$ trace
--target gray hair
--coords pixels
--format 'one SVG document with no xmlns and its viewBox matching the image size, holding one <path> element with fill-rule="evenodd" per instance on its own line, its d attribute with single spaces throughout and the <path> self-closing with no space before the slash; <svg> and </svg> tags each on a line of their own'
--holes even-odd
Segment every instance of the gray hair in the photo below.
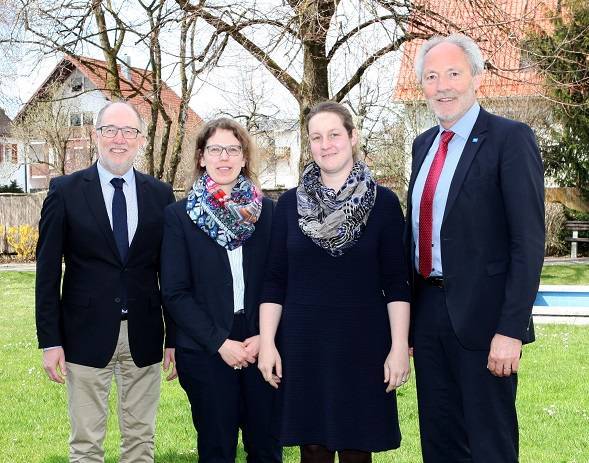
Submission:
<svg viewBox="0 0 589 463">
<path fill-rule="evenodd" d="M 484 67 L 484 59 L 480 49 L 475 41 L 463 34 L 456 33 L 448 36 L 434 36 L 429 39 L 422 45 L 417 54 L 415 62 L 415 71 L 419 83 L 422 83 L 424 62 L 426 54 L 433 48 L 438 45 L 444 43 L 451 43 L 461 48 L 470 64 L 471 72 L 473 76 L 482 74 Z"/>
<path fill-rule="evenodd" d="M 97 115 L 95 125 L 95 129 L 101 127 L 103 115 L 106 110 L 114 104 L 122 104 L 128 107 L 133 111 L 136 116 L 138 120 L 138 124 L 140 132 L 145 132 L 145 124 L 140 114 L 135 106 L 128 102 L 123 100 L 115 101 L 109 102 L 104 106 L 100 109 Z"/>
</svg>

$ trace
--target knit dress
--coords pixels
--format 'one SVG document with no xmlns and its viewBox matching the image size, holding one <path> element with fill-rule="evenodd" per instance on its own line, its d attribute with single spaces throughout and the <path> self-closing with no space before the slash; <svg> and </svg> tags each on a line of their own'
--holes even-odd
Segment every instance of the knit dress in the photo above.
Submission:
<svg viewBox="0 0 589 463">
<path fill-rule="evenodd" d="M 395 392 L 385 393 L 384 363 L 391 347 L 390 327 L 386 304 L 392 301 L 409 301 L 409 290 L 402 243 L 404 221 L 398 198 L 389 190 L 380 186 L 365 229 L 357 243 L 342 256 L 333 257 L 301 232 L 298 223 L 296 188 L 284 193 L 279 200 L 275 211 L 267 274 L 261 301 L 282 304 L 282 315 L 277 334 L 277 347 L 282 358 L 283 376 L 279 388 L 275 430 L 280 441 L 284 446 L 318 444 L 333 450 L 352 449 L 377 452 L 399 447 L 401 438 L 398 421 Z"/>
</svg>

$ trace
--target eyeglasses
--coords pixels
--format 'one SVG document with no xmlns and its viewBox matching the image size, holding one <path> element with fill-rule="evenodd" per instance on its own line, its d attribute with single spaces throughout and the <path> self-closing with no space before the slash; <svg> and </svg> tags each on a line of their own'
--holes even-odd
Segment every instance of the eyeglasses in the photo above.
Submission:
<svg viewBox="0 0 589 463">
<path fill-rule="evenodd" d="M 232 157 L 236 157 L 242 154 L 242 145 L 225 145 L 227 146 L 219 145 L 208 145 L 205 149 L 208 155 L 215 158 L 220 158 L 224 150 L 228 156 Z"/>
<path fill-rule="evenodd" d="M 138 129 L 129 127 L 119 127 L 111 125 L 108 125 L 97 128 L 98 131 L 100 131 L 101 135 L 106 138 L 115 138 L 119 130 L 124 138 L 127 139 L 136 139 L 140 131 Z"/>
</svg>

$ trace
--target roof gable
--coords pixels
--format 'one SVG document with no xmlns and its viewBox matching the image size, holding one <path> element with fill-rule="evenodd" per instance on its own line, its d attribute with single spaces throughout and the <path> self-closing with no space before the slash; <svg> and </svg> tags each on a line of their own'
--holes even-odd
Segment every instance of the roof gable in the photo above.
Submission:
<svg viewBox="0 0 589 463">
<path fill-rule="evenodd" d="M 30 106 L 43 97 L 53 83 L 62 83 L 77 69 L 104 95 L 107 100 L 111 100 L 111 95 L 107 89 L 107 66 L 105 61 L 86 57 L 65 56 L 56 66 L 52 72 L 25 105 L 20 110 L 15 119 L 21 118 Z M 125 69 L 118 64 L 121 91 L 124 98 L 136 107 L 144 120 L 151 120 L 151 108 L 150 101 L 154 92 L 150 77 L 152 73 L 143 69 L 132 67 Z M 166 83 L 162 82 L 161 96 L 165 110 L 172 120 L 176 122 L 180 107 L 181 99 Z M 203 120 L 189 107 L 187 113 L 186 130 L 195 129 Z M 127 69 L 129 78 L 125 77 Z"/>
</svg>

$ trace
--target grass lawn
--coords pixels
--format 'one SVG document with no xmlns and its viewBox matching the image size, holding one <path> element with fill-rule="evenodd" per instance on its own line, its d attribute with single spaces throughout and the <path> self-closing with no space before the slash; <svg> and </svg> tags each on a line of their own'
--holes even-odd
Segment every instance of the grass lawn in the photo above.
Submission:
<svg viewBox="0 0 589 463">
<path fill-rule="evenodd" d="M 67 463 L 69 425 L 67 416 L 65 387 L 50 382 L 41 367 L 41 356 L 36 345 L 34 319 L 34 273 L 0 272 L 0 449 L 0 463 Z M 589 327 L 576 327 L 560 325 L 541 325 L 537 327 L 537 342 L 525 348 L 521 371 L 518 398 L 521 438 L 521 463 L 589 463 L 589 334 Z M 156 438 L 156 461 L 171 463 L 196 462 L 194 434 L 187 401 L 179 383 L 163 383 Z M 374 455 L 374 463 L 402 462 L 407 463 L 420 462 L 416 401 L 413 377 L 398 396 L 403 442 L 399 450 Z M 118 434 L 115 403 L 116 390 L 113 386 L 106 444 L 107 463 L 118 462 Z M 545 270 L 544 279 L 560 276 L 568 279 L 576 273 L 577 283 L 589 283 L 589 266 L 579 273 L 551 266 Z M 285 449 L 285 463 L 298 463 L 298 449 Z M 246 462 L 241 445 L 239 462 Z"/>
<path fill-rule="evenodd" d="M 544 266 L 541 279 L 541 284 L 550 285 L 589 285 L 589 264 L 580 264 L 562 265 L 557 264 Z"/>
</svg>

